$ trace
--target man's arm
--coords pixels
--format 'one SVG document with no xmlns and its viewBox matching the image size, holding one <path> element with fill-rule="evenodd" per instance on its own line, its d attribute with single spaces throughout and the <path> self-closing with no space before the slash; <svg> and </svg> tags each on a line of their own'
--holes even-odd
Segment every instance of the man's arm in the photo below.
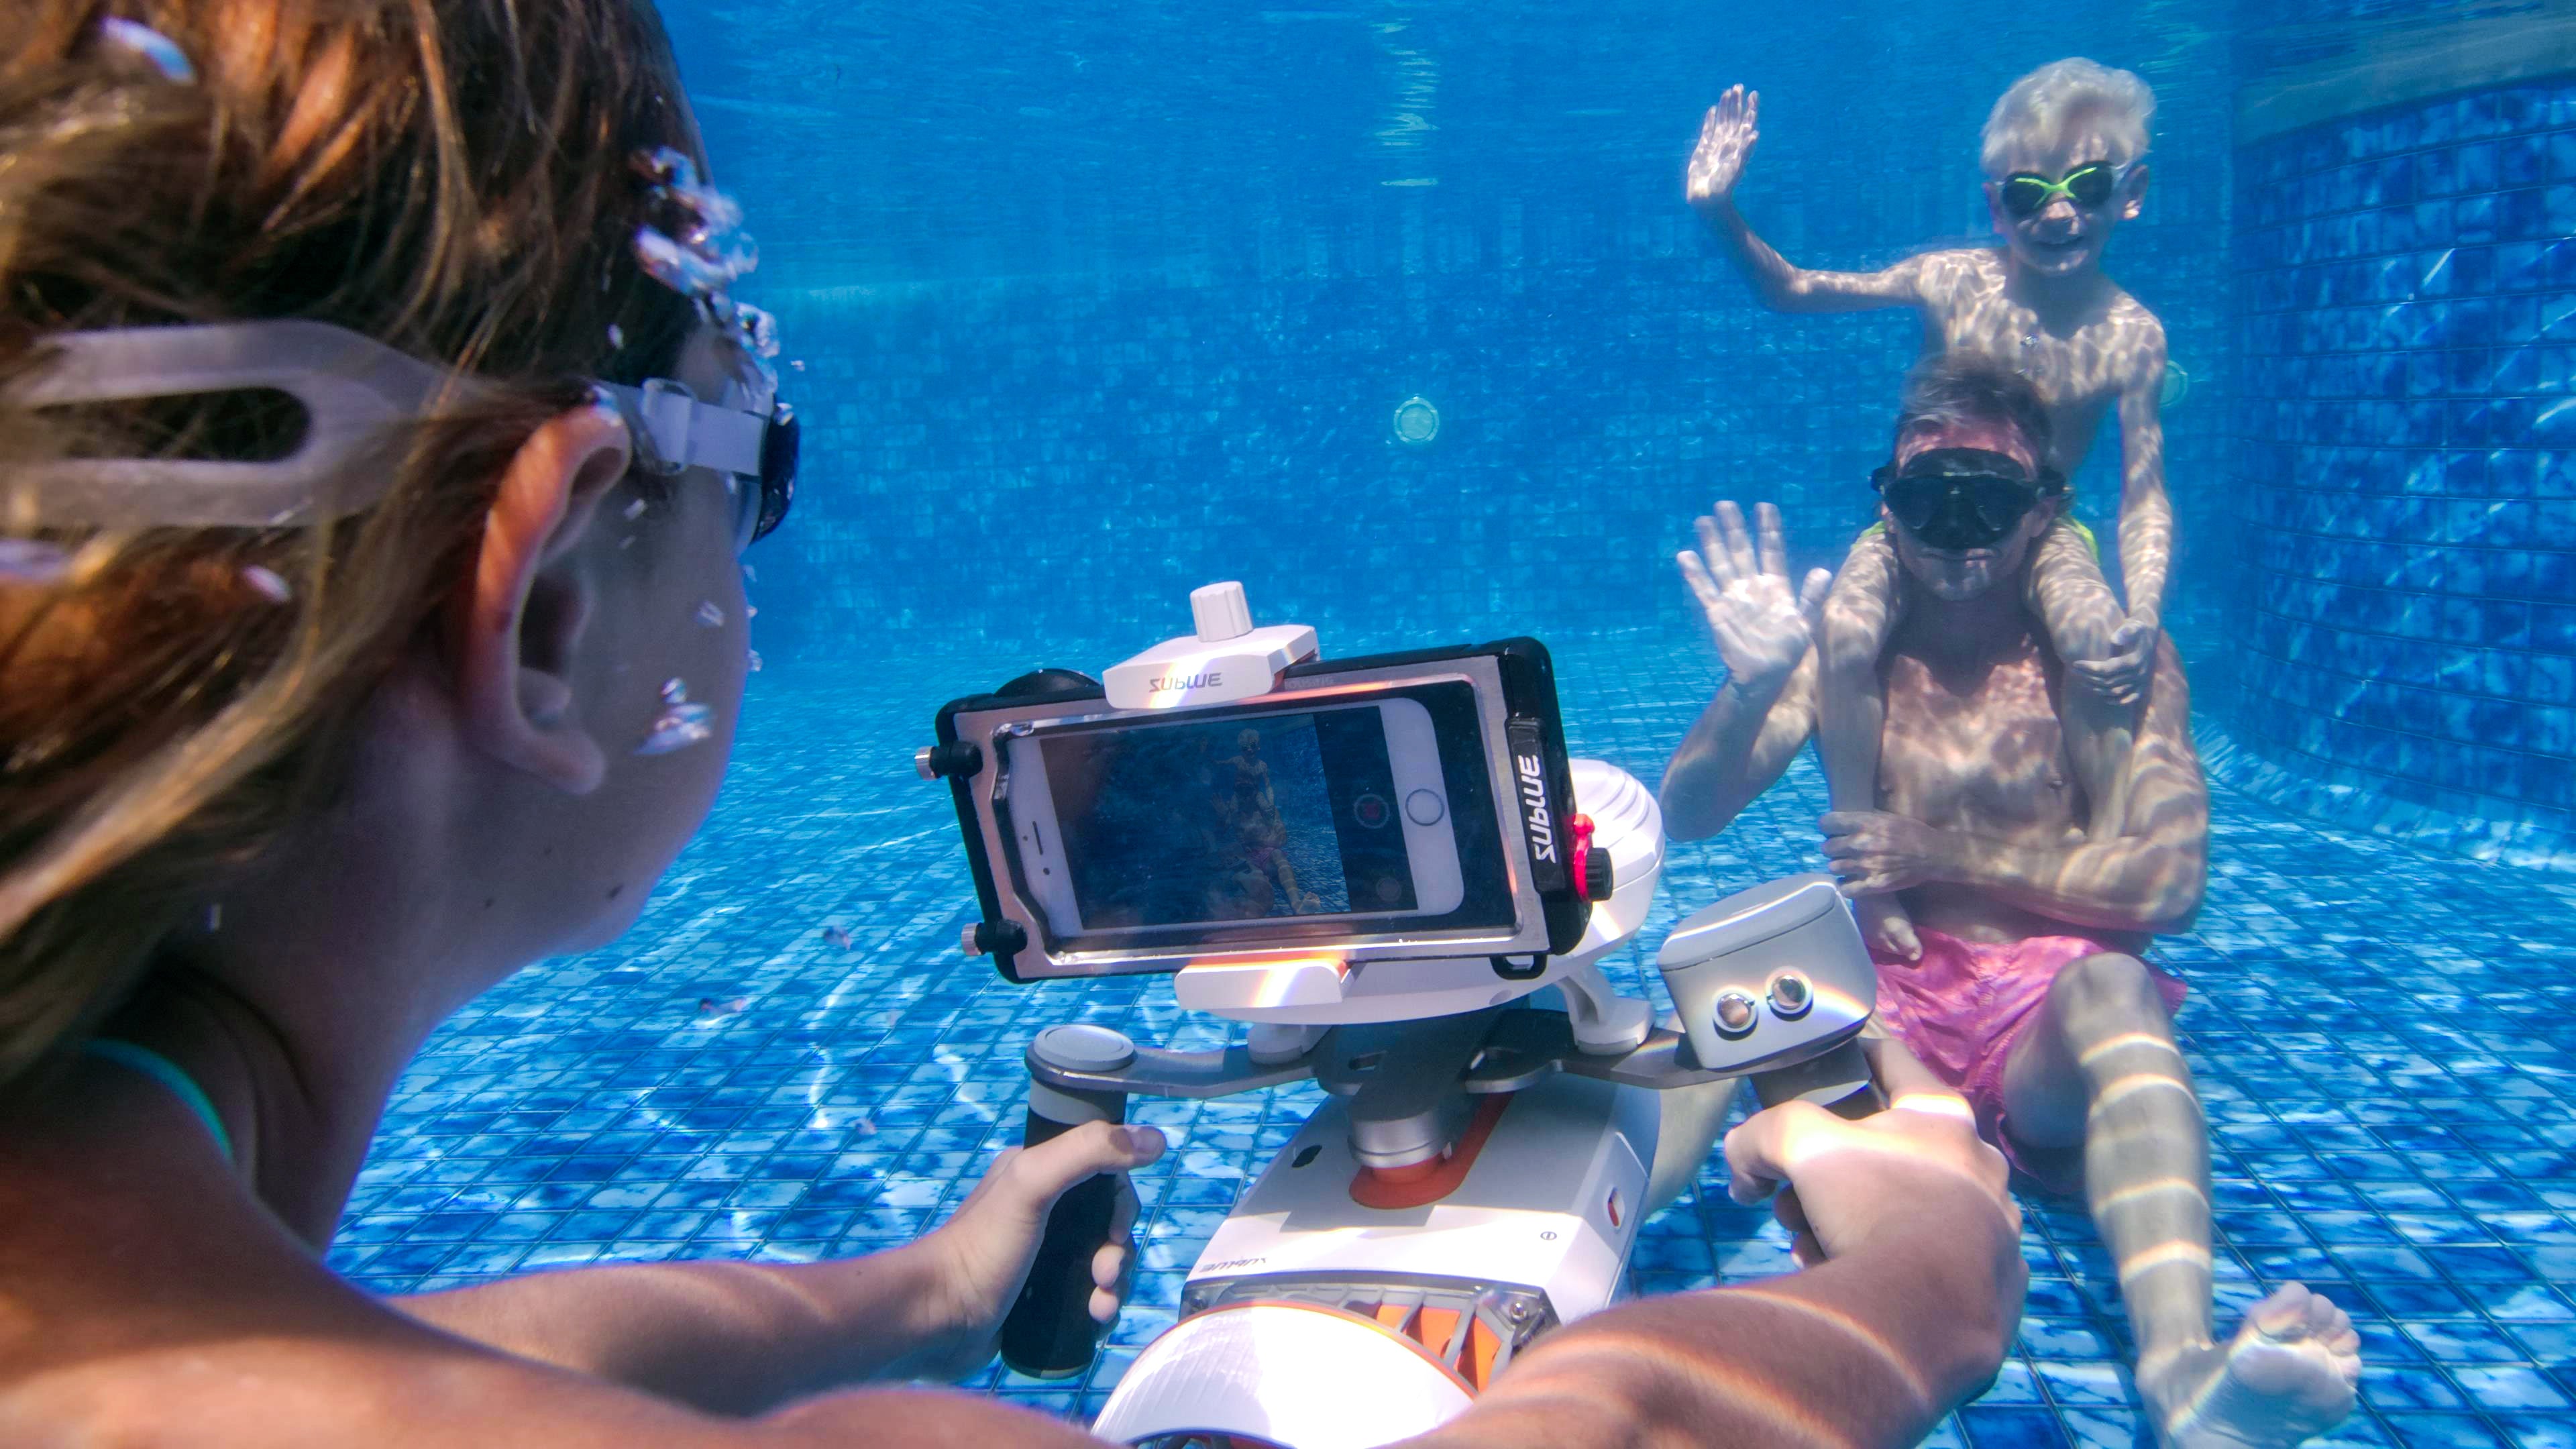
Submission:
<svg viewBox="0 0 2576 1449">
<path fill-rule="evenodd" d="M 2123 444 L 2123 478 L 2117 542 L 2129 615 L 2150 628 L 2160 629 L 2161 611 L 2173 546 L 2173 514 L 2165 480 L 2160 404 L 2166 369 L 2166 349 L 2161 327 L 2149 319 L 2142 329 L 2142 355 L 2117 403 Z"/>
<path fill-rule="evenodd" d="M 1826 852 L 1847 893 L 1868 894 L 1937 880 L 1967 886 L 2035 912 L 2080 926 L 2161 934 L 2185 929 L 2198 910 L 2205 885 L 2208 809 L 2206 786 L 2188 732 L 2188 687 L 2170 641 L 2159 640 L 2157 670 L 2132 757 L 2125 833 L 2108 841 L 2031 845 L 1976 836 L 1881 812 L 1841 812 L 1825 816 Z"/>
<path fill-rule="evenodd" d="M 1668 837 L 1689 840 L 1716 834 L 1779 776 L 1815 727 L 1817 668 L 1812 640 L 1832 575 L 1817 568 L 1794 593 L 1786 573 L 1784 536 L 1778 509 L 1767 502 L 1756 506 L 1758 536 L 1747 532 L 1741 510 L 1733 502 L 1720 502 L 1711 516 L 1696 520 L 1701 550 L 1681 553 L 1676 560 L 1729 674 L 1668 765 L 1658 797 Z"/>
<path fill-rule="evenodd" d="M 1766 686 L 1731 676 L 1702 711 L 1669 763 L 1658 792 L 1667 838 L 1682 841 L 1708 838 L 1721 832 L 1743 809 L 1778 780 L 1815 728 L 1817 664 L 1812 650 L 1783 685 Z"/>
</svg>

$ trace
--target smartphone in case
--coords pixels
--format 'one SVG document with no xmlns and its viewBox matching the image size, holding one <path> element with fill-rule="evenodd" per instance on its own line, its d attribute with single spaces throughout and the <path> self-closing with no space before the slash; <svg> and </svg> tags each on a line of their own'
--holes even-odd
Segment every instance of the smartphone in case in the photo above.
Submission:
<svg viewBox="0 0 2576 1449">
<path fill-rule="evenodd" d="M 947 772 L 983 917 L 973 936 L 1012 982 L 1182 969 L 1195 962 L 1328 955 L 1347 964 L 1485 956 L 1501 976 L 1530 971 L 1580 938 L 1589 910 L 1565 866 L 1555 826 L 1572 794 L 1550 660 L 1536 640 L 1517 639 L 1482 645 L 1299 663 L 1280 673 L 1271 692 L 1248 700 L 1194 707 L 1111 708 L 1099 683 L 1067 670 L 1038 671 L 940 709 L 937 745 L 965 765 Z"/>
<path fill-rule="evenodd" d="M 1014 834 L 1022 870 L 1055 938 L 1105 948 L 1150 932 L 1297 917 L 1358 923 L 1444 916 L 1458 909 L 1466 889 L 1433 715 L 1417 698 L 1394 697 L 1215 718 L 1131 719 L 1041 727 L 1009 741 Z"/>
</svg>

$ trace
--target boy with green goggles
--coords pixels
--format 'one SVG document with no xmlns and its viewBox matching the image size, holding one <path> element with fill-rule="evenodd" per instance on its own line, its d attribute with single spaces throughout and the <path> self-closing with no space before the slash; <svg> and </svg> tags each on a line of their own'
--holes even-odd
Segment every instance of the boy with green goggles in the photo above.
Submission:
<svg viewBox="0 0 2576 1449">
<path fill-rule="evenodd" d="M 2082 163 L 2055 180 L 2035 172 L 2015 172 L 1996 185 L 1996 201 L 2015 218 L 2025 219 L 2040 215 L 2057 197 L 2065 197 L 2076 207 L 2091 212 L 2103 207 L 2141 162 L 2118 165 L 2105 161 Z"/>
<path fill-rule="evenodd" d="M 2108 583 L 2089 535 L 2065 515 L 2039 540 L 2027 592 L 2053 648 L 2068 663 L 2062 712 L 2072 772 L 2085 795 L 2094 839 L 2120 836 L 2138 705 L 2153 668 L 2172 541 L 2172 512 L 2164 487 L 2159 407 L 2168 369 L 2163 330 L 2156 317 L 2103 274 L 2099 258 L 2113 230 L 2142 210 L 2152 93 L 2133 74 L 2073 58 L 2039 68 L 2008 89 L 1985 125 L 1982 152 L 1990 214 L 2004 245 L 1925 252 L 1869 274 L 1795 267 L 1753 232 L 1732 199 L 1757 134 L 1758 96 L 1735 86 L 1708 113 L 1688 172 L 1687 193 L 1767 306 L 1812 314 L 1911 306 L 1923 320 L 1925 353 L 1964 350 L 1987 355 L 2035 383 L 2056 441 L 2045 465 L 2072 479 L 2104 415 L 2116 408 L 2122 437 L 2122 484 L 2117 541 L 2128 598 L 2125 608 Z M 1827 601 L 1819 641 L 1824 673 L 1818 746 L 1835 810 L 1875 809 L 1878 726 L 1885 710 L 1875 667 L 1900 612 L 1897 563 L 1886 530 L 1874 526 L 1855 543 Z M 1865 936 L 1911 959 L 1920 944 L 1892 896 L 1856 901 Z"/>
</svg>

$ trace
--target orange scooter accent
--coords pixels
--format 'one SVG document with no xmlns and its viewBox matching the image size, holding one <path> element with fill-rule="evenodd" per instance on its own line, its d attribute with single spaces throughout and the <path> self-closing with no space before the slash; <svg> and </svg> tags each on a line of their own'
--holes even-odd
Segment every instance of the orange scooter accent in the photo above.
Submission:
<svg viewBox="0 0 2576 1449">
<path fill-rule="evenodd" d="M 1507 1093 L 1488 1096 L 1482 1100 L 1469 1124 L 1447 1157 L 1395 1169 L 1377 1169 L 1362 1165 L 1354 1177 L 1349 1194 L 1360 1206 L 1380 1210 L 1404 1209 L 1427 1205 L 1445 1198 L 1461 1184 L 1513 1097 Z"/>
</svg>

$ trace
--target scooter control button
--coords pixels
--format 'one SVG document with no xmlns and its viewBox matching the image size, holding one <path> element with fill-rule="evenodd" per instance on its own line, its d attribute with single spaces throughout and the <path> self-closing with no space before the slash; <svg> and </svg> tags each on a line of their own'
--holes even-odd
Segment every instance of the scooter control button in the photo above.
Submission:
<svg viewBox="0 0 2576 1449">
<path fill-rule="evenodd" d="M 1730 989 L 1717 996 L 1712 1014 L 1715 1027 L 1722 1036 L 1733 1038 L 1748 1034 L 1758 1022 L 1755 999 L 1740 990 Z"/>
<path fill-rule="evenodd" d="M 1136 1051 L 1130 1038 L 1114 1029 L 1088 1024 L 1063 1024 L 1046 1028 L 1037 1034 L 1030 1050 L 1040 1061 L 1064 1071 L 1101 1072 L 1117 1070 L 1132 1061 Z"/>
<path fill-rule="evenodd" d="M 1774 1013 L 1784 1019 L 1795 1019 L 1804 1015 L 1813 1004 L 1813 989 L 1811 983 L 1798 971 L 1785 971 L 1772 981 L 1767 995 Z"/>
</svg>

